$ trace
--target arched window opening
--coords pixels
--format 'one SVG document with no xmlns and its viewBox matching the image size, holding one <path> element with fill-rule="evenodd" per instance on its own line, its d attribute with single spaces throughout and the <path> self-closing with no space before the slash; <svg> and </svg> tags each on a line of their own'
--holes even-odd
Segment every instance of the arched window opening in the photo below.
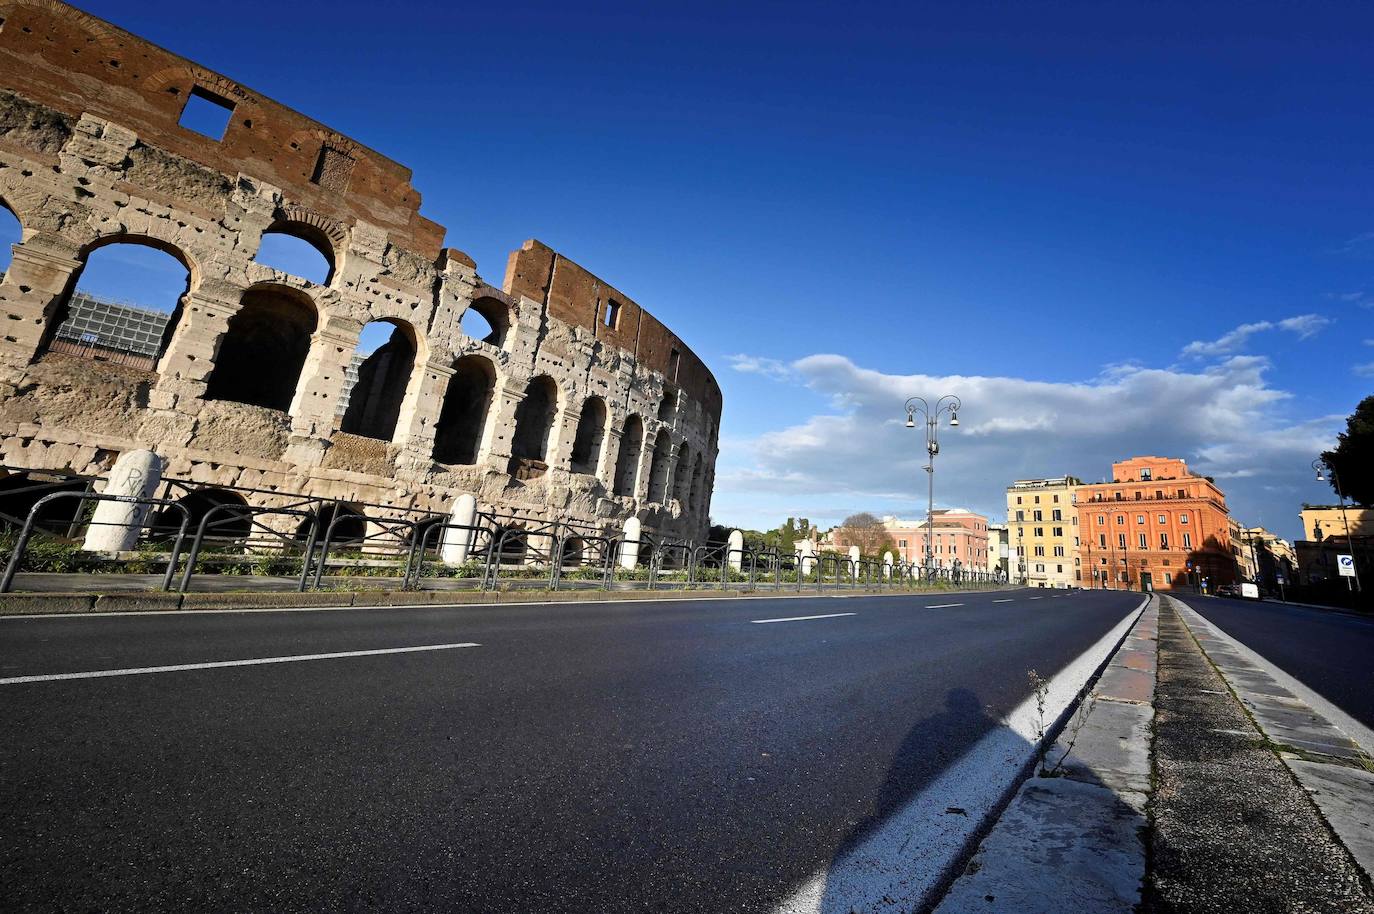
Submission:
<svg viewBox="0 0 1374 914">
<path fill-rule="evenodd" d="M 671 390 L 666 390 L 660 403 L 658 409 L 658 420 L 665 422 L 670 422 L 673 416 L 676 406 L 676 394 Z"/>
<path fill-rule="evenodd" d="M 591 397 L 584 402 L 574 442 L 571 458 L 571 470 L 576 473 L 595 474 L 600 459 L 606 422 L 607 412 L 604 401 L 598 397 Z"/>
<path fill-rule="evenodd" d="M 22 225 L 17 217 L 1 199 L 0 202 L 0 279 L 8 271 L 11 263 L 13 246 L 22 242 Z"/>
<path fill-rule="evenodd" d="M 64 476 L 20 472 L 0 478 L 0 530 L 19 530 L 38 501 L 44 497 L 59 492 L 85 492 L 89 486 L 86 480 Z M 78 498 L 63 497 L 47 503 L 38 509 L 34 524 L 35 529 L 63 536 L 75 536 L 83 513 L 82 506 L 95 504 Z"/>
<path fill-rule="evenodd" d="M 349 504 L 341 502 L 330 502 L 319 508 L 314 514 L 316 544 L 321 544 L 332 523 L 333 529 L 329 539 L 331 552 L 337 547 L 362 544 L 366 533 L 366 520 L 360 510 Z M 311 519 L 305 517 L 297 527 L 296 539 L 303 543 L 309 540 Z"/>
<path fill-rule="evenodd" d="M 465 356 L 455 363 L 453 375 L 449 381 L 436 429 L 433 457 L 438 463 L 466 465 L 474 464 L 479 453 L 495 384 L 495 372 L 491 361 L 477 356 Z"/>
<path fill-rule="evenodd" d="M 558 392 L 555 382 L 549 376 L 539 376 L 531 381 L 524 397 L 516 408 L 510 471 L 511 475 L 518 479 L 533 479 L 543 475 L 547 468 L 547 446 L 557 404 Z"/>
<path fill-rule="evenodd" d="M 626 421 L 620 443 L 620 448 L 617 456 L 613 492 L 619 496 L 633 496 L 636 491 L 638 468 L 644 437 L 643 421 L 636 415 L 632 415 Z"/>
<path fill-rule="evenodd" d="M 580 566 L 583 562 L 585 547 L 584 541 L 580 538 L 571 537 L 564 541 L 562 560 L 563 567 L 573 567 Z"/>
<path fill-rule="evenodd" d="M 506 334 L 509 327 L 509 315 L 507 306 L 495 298 L 480 298 L 472 302 L 461 318 L 460 323 L 463 333 L 469 337 L 500 348 L 504 345 Z"/>
<path fill-rule="evenodd" d="M 660 430 L 655 441 L 650 470 L 649 503 L 662 503 L 666 501 L 667 495 L 669 464 L 671 449 L 671 442 L 670 437 L 666 430 Z"/>
<path fill-rule="evenodd" d="M 231 401 L 282 411 L 290 408 L 317 324 L 317 311 L 309 297 L 297 291 L 278 286 L 259 286 L 244 293 L 240 309 L 229 319 L 227 332 L 221 343 L 207 386 L 206 399 Z"/>
<path fill-rule="evenodd" d="M 682 510 L 687 510 L 691 484 L 691 451 L 690 446 L 684 443 L 680 448 L 678 458 L 674 472 L 674 497 L 682 504 Z"/>
<path fill-rule="evenodd" d="M 179 318 L 182 301 L 190 283 L 190 271 L 182 259 L 147 240 L 129 240 L 106 243 L 88 252 L 74 286 L 49 321 L 47 350 L 154 371 Z"/>
<path fill-rule="evenodd" d="M 381 440 L 392 440 L 414 366 L 416 353 L 413 330 L 407 325 L 380 320 L 371 322 L 364 327 L 352 360 L 346 371 L 345 387 L 339 408 L 342 414 L 340 427 L 343 432 Z"/>
<path fill-rule="evenodd" d="M 252 516 L 243 497 L 233 491 L 214 488 L 201 488 L 175 500 L 188 510 L 187 536 L 194 536 L 207 514 L 214 510 L 206 526 L 206 540 L 213 542 L 236 541 L 246 539 L 251 532 Z M 166 508 L 154 513 L 150 522 L 150 530 L 156 538 L 175 537 L 184 516 L 181 511 L 174 508 Z"/>
<path fill-rule="evenodd" d="M 319 285 L 328 285 L 333 273 L 333 248 L 328 238 L 310 226 L 292 222 L 280 222 L 264 232 L 254 262 Z"/>
</svg>

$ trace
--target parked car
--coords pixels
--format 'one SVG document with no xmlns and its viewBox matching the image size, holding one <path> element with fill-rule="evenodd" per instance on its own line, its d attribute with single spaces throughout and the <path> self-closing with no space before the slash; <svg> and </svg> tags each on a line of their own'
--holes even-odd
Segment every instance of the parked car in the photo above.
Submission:
<svg viewBox="0 0 1374 914">
<path fill-rule="evenodd" d="M 1223 584 L 1216 587 L 1215 591 L 1215 595 L 1219 597 L 1240 597 L 1240 586 L 1233 584 Z"/>
</svg>

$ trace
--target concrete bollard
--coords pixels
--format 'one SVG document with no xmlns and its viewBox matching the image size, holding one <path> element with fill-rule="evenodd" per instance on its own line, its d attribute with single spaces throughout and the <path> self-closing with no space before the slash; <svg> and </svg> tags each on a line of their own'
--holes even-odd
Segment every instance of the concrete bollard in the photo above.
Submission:
<svg viewBox="0 0 1374 914">
<path fill-rule="evenodd" d="M 852 578 L 857 578 L 861 556 L 861 550 L 857 545 L 853 545 L 848 549 L 849 567 L 849 573 Z"/>
<path fill-rule="evenodd" d="M 116 552 L 133 550 L 146 519 L 150 506 L 110 501 L 98 501 L 83 544 L 83 550 L 99 552 Z M 165 461 L 153 451 L 140 449 L 122 453 L 109 473 L 103 494 L 139 498 L 152 498 L 160 481 Z"/>
<path fill-rule="evenodd" d="M 473 539 L 473 531 L 464 529 L 445 529 L 441 538 L 441 560 L 448 565 L 462 565 L 468 560 Z M 465 493 L 458 497 L 450 514 L 449 523 L 471 527 L 475 525 L 477 506 L 475 496 Z"/>
<path fill-rule="evenodd" d="M 727 543 L 727 562 L 731 572 L 738 572 L 742 571 L 743 547 L 744 543 L 742 531 L 734 530 L 729 535 Z"/>
<path fill-rule="evenodd" d="M 799 550 L 797 554 L 800 563 L 801 575 L 804 577 L 810 574 L 814 569 L 818 559 L 815 553 L 809 550 Z"/>
<path fill-rule="evenodd" d="M 636 517 L 626 518 L 623 528 L 624 540 L 620 547 L 619 565 L 622 569 L 631 570 L 637 567 L 640 553 L 640 539 L 642 527 L 640 520 Z"/>
<path fill-rule="evenodd" d="M 882 568 L 882 575 L 884 579 L 891 579 L 893 572 L 894 562 L 893 555 L 889 550 L 883 553 Z"/>
</svg>

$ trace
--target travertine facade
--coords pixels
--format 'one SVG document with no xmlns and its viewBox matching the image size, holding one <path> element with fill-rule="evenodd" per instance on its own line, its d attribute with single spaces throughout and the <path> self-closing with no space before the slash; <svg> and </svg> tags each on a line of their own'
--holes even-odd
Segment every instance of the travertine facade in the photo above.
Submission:
<svg viewBox="0 0 1374 914">
<path fill-rule="evenodd" d="M 441 246 L 445 230 L 422 216 L 407 168 L 249 89 L 55 0 L 0 1 L 0 198 L 24 229 L 0 291 L 0 458 L 7 465 L 100 474 L 123 452 L 148 447 L 166 460 L 165 475 L 213 486 L 239 486 L 446 514 L 461 493 L 473 493 L 481 506 L 542 518 L 565 518 L 615 530 L 634 515 L 648 532 L 694 539 L 705 534 L 722 398 L 710 371 L 671 331 L 622 293 L 536 241 L 511 254 L 501 289 L 484 283 L 467 255 Z M 188 281 L 152 370 L 80 358 L 52 347 L 86 258 L 105 245 L 146 244 L 171 254 L 187 268 Z M 320 285 L 255 262 L 262 237 L 271 231 L 294 235 L 318 248 L 332 268 Z M 346 370 L 364 325 L 380 319 L 399 329 L 342 412 L 339 407 Z M 180 125 L 184 108 L 194 97 L 229 112 L 219 139 Z M 495 328 L 485 341 L 465 336 L 459 322 L 473 308 Z"/>
</svg>

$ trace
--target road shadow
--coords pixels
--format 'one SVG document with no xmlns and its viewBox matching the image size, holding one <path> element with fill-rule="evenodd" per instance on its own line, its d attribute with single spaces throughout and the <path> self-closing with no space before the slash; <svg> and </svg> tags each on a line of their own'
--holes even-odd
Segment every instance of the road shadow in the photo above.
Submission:
<svg viewBox="0 0 1374 914">
<path fill-rule="evenodd" d="M 876 910 L 890 904 L 888 888 L 895 881 L 900 883 L 912 868 L 913 854 L 919 854 L 922 828 L 948 832 L 948 824 L 939 822 L 944 816 L 964 817 L 956 828 L 966 828 L 970 812 L 944 801 L 957 795 L 938 790 L 944 799 L 932 795 L 912 809 L 913 801 L 990 732 L 1002 725 L 1000 719 L 988 713 L 976 692 L 964 687 L 948 690 L 943 711 L 919 720 L 907 733 L 893 757 L 867 816 L 854 826 L 834 852 L 819 905 L 807 905 L 805 910 L 830 914 L 846 914 Z M 1016 750 L 1028 748 L 1030 744 L 1006 730 Z M 900 817 L 912 821 L 893 822 Z"/>
</svg>

